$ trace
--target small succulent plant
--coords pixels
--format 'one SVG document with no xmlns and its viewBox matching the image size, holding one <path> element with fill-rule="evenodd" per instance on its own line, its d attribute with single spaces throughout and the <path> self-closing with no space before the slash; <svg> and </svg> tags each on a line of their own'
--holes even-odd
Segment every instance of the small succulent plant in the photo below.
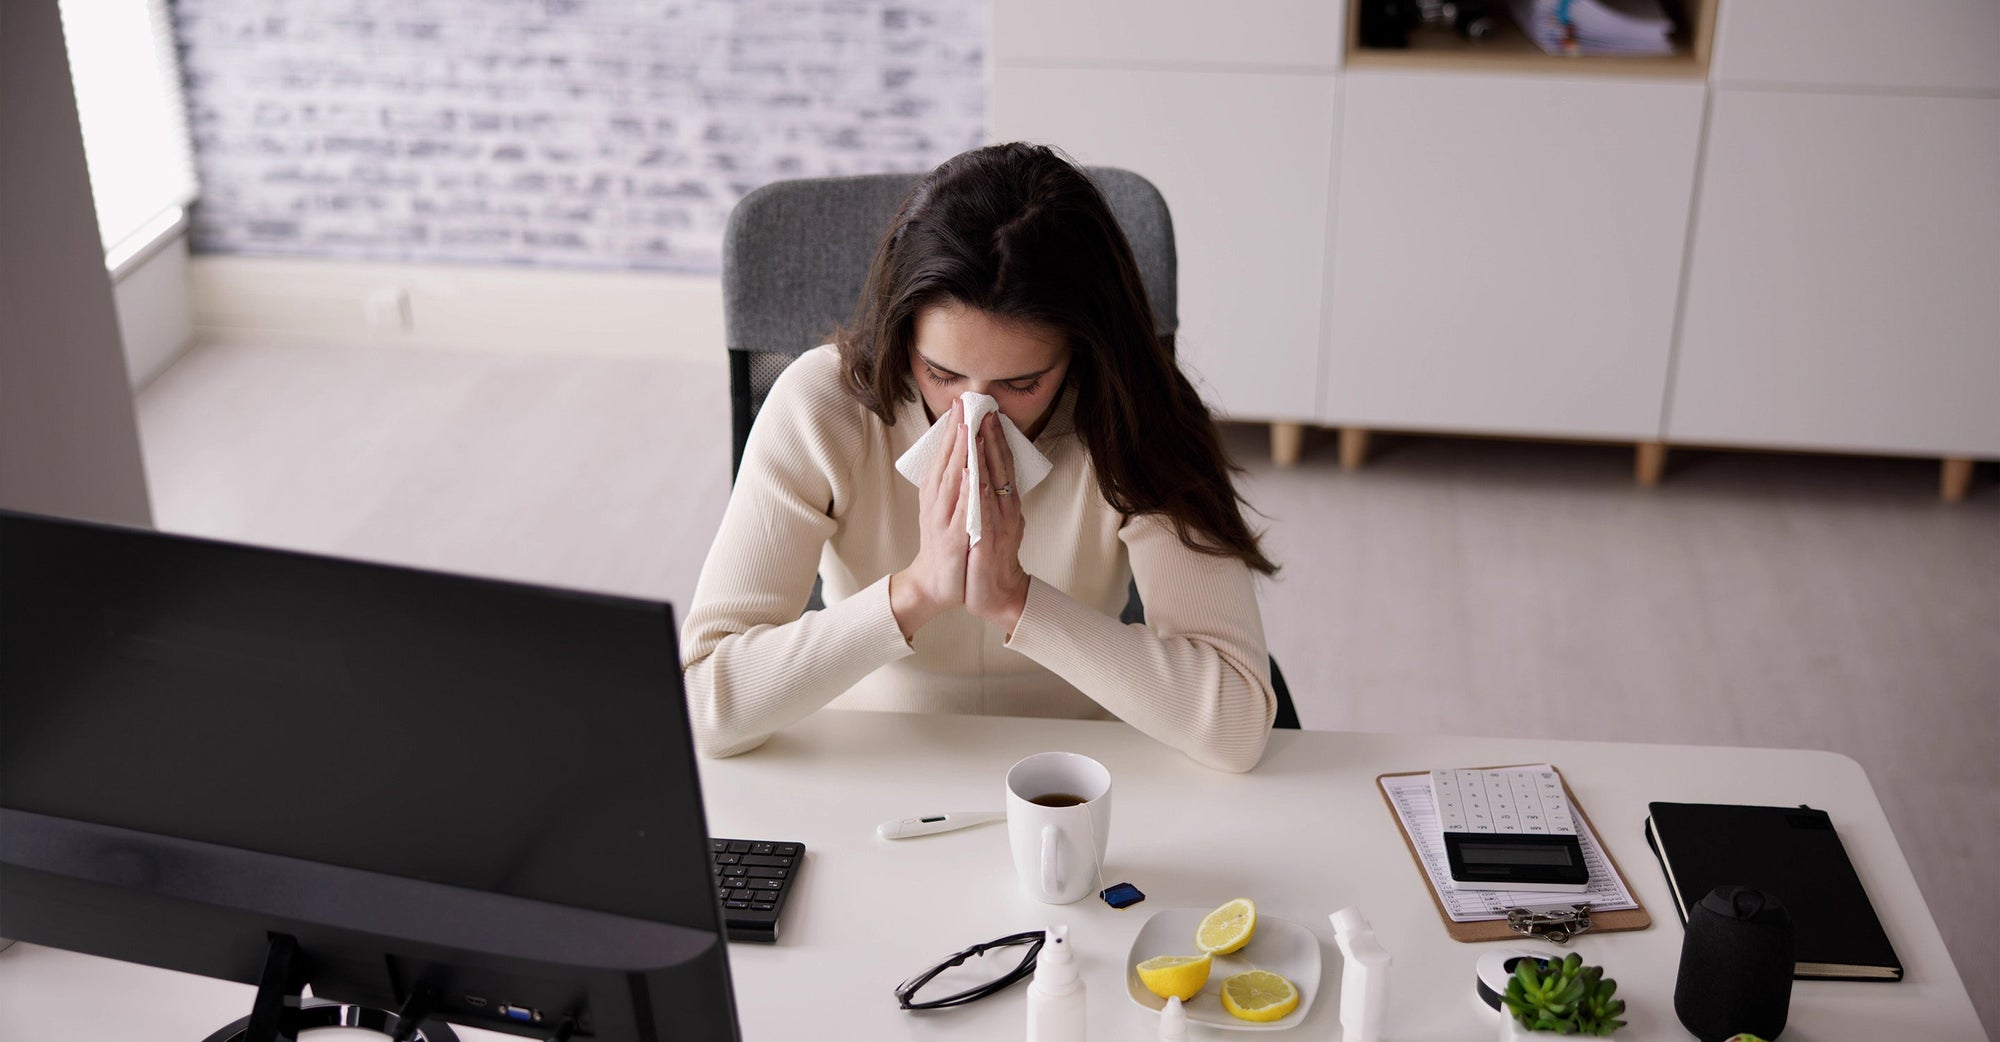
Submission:
<svg viewBox="0 0 2000 1042">
<path fill-rule="evenodd" d="M 1523 959 L 1516 965 L 1513 977 L 1509 980 L 1504 999 L 1507 1010 L 1527 1030 L 1567 1035 L 1608 1036 L 1626 1023 L 1618 1018 L 1626 1009 L 1623 1000 L 1614 998 L 1616 982 L 1603 976 L 1601 967 L 1584 965 L 1580 956 L 1573 952 L 1560 960 Z"/>
</svg>

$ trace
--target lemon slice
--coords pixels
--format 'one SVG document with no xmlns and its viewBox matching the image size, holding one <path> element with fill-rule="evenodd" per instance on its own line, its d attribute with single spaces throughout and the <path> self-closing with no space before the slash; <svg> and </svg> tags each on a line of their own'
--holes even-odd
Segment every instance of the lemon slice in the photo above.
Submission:
<svg viewBox="0 0 2000 1042">
<path fill-rule="evenodd" d="M 1242 948 L 1254 937 L 1256 925 L 1256 907 L 1249 898 L 1237 898 L 1226 903 L 1207 915 L 1198 926 L 1195 939 L 1197 949 L 1210 954 L 1230 954 Z"/>
<path fill-rule="evenodd" d="M 1296 1009 L 1301 998 L 1294 985 L 1281 975 L 1267 971 L 1256 970 L 1226 978 L 1221 987 L 1221 1003 L 1232 1016 L 1250 1022 L 1268 1022 L 1280 1019 Z"/>
<path fill-rule="evenodd" d="M 1178 997 L 1185 1003 L 1200 992 L 1210 976 L 1212 960 L 1209 954 L 1194 956 L 1160 956 L 1140 962 L 1135 968 L 1142 984 L 1151 992 L 1163 998 Z"/>
</svg>

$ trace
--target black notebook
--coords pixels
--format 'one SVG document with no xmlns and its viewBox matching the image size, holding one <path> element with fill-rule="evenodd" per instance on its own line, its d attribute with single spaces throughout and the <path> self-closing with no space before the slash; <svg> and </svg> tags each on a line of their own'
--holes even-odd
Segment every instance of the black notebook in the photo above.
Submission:
<svg viewBox="0 0 2000 1042">
<path fill-rule="evenodd" d="M 1691 907 L 1719 885 L 1745 885 L 1774 894 L 1784 903 L 1793 920 L 1796 934 L 1796 978 L 1899 981 L 1904 971 L 1826 812 L 1797 808 L 1655 802 L 1649 805 L 1646 836 L 1665 872 L 1684 927 Z"/>
</svg>

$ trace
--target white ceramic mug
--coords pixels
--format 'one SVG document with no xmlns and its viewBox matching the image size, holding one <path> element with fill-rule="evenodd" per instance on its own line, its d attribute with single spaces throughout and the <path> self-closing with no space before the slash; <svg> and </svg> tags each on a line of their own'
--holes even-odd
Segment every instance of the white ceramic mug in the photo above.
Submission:
<svg viewBox="0 0 2000 1042">
<path fill-rule="evenodd" d="M 1017 874 L 1027 895 L 1051 904 L 1071 904 L 1096 890 L 1108 838 L 1112 782 L 1107 768 L 1090 757 L 1068 752 L 1044 752 L 1024 758 L 1011 767 L 1006 777 L 1006 802 L 1009 837 Z"/>
</svg>

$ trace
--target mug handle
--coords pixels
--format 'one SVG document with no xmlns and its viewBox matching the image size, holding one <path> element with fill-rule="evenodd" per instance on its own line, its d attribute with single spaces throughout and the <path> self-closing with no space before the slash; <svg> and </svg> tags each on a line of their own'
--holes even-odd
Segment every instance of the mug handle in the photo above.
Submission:
<svg viewBox="0 0 2000 1042">
<path fill-rule="evenodd" d="M 1052 900 L 1060 896 L 1058 877 L 1058 855 L 1060 844 L 1060 830 L 1054 825 L 1045 825 L 1042 831 L 1041 857 L 1042 869 L 1042 887 L 1045 898 Z"/>
</svg>

